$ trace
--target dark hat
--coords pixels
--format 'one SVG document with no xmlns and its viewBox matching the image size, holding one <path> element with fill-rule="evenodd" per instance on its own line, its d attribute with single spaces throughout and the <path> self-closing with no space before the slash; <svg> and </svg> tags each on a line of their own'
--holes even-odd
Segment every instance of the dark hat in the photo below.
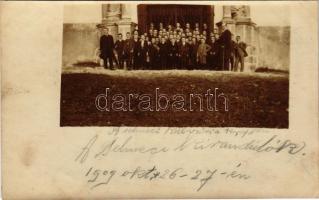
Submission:
<svg viewBox="0 0 319 200">
<path fill-rule="evenodd" d="M 104 28 L 107 27 L 103 24 L 98 24 L 97 23 L 96 28 Z"/>
<path fill-rule="evenodd" d="M 215 24 L 217 25 L 215 26 L 219 27 L 224 25 L 226 24 L 221 21 Z"/>
</svg>

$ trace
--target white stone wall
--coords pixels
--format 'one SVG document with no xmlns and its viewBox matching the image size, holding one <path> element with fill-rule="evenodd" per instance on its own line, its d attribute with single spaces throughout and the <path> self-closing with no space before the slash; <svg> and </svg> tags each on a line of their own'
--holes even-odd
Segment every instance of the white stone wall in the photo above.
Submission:
<svg viewBox="0 0 319 200">
<path fill-rule="evenodd" d="M 258 48 L 258 66 L 260 67 L 276 69 L 289 71 L 290 53 L 290 27 L 285 27 L 279 26 L 275 27 L 258 27 L 258 36 L 259 43 Z"/>
</svg>

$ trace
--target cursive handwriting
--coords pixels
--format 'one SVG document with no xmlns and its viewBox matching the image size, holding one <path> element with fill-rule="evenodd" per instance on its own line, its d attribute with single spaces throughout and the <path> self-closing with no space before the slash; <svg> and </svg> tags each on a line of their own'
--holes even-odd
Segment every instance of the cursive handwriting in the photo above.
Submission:
<svg viewBox="0 0 319 200">
<path fill-rule="evenodd" d="M 197 183 L 196 192 L 200 191 L 210 182 L 215 178 L 221 178 L 225 180 L 240 180 L 244 181 L 251 178 L 251 176 L 247 174 L 239 172 L 241 164 L 240 162 L 234 169 L 230 170 L 219 169 L 215 168 L 211 169 L 203 169 L 187 170 L 183 167 L 179 167 L 171 169 L 159 169 L 157 166 L 147 167 L 138 166 L 132 169 L 102 169 L 94 167 L 90 167 L 85 173 L 85 176 L 89 185 L 90 189 L 96 189 L 97 187 L 106 186 L 110 185 L 113 179 L 117 178 L 121 178 L 132 181 L 137 180 L 143 180 L 147 182 L 153 182 L 157 180 L 175 180 L 180 179 L 188 181 L 193 181 Z"/>
<path fill-rule="evenodd" d="M 84 179 L 91 190 L 100 189 L 111 186 L 115 180 L 122 179 L 126 182 L 131 181 L 144 181 L 146 185 L 158 181 L 158 183 L 169 184 L 173 184 L 179 181 L 185 181 L 195 185 L 194 190 L 198 192 L 212 185 L 221 181 L 248 181 L 256 176 L 248 171 L 248 166 L 243 166 L 243 163 L 247 164 L 246 160 L 231 160 L 233 164 L 229 165 L 229 161 L 225 164 L 219 165 L 209 162 L 210 167 L 205 166 L 193 167 L 185 165 L 181 165 L 177 162 L 169 168 L 165 168 L 158 162 L 152 162 L 148 161 L 146 165 L 138 162 L 130 162 L 130 166 L 123 165 L 115 167 L 112 165 L 99 167 L 100 163 L 107 163 L 112 162 L 112 158 L 120 157 L 122 153 L 124 158 L 128 158 L 135 155 L 141 157 L 151 158 L 157 156 L 162 159 L 165 156 L 180 158 L 183 156 L 193 155 L 190 153 L 210 153 L 218 155 L 216 152 L 224 152 L 229 151 L 237 154 L 243 153 L 274 154 L 283 154 L 289 156 L 304 156 L 307 144 L 303 141 L 295 141 L 278 134 L 264 134 L 260 133 L 256 134 L 250 130 L 237 130 L 229 128 L 223 130 L 213 129 L 201 129 L 202 134 L 195 129 L 165 129 L 160 133 L 157 129 L 153 129 L 149 136 L 146 140 L 144 135 L 148 133 L 146 128 L 143 133 L 139 134 L 138 129 L 135 128 L 133 133 L 128 132 L 129 129 L 124 129 L 124 133 L 118 128 L 107 134 L 100 133 L 89 137 L 83 141 L 75 155 L 74 161 L 80 164 Z M 96 162 L 104 159 L 103 162 Z M 156 137 L 156 141 L 152 140 Z"/>
<path fill-rule="evenodd" d="M 108 156 L 112 153 L 132 153 L 146 155 L 151 157 L 160 154 L 164 154 L 168 152 L 176 152 L 176 153 L 188 150 L 195 151 L 208 151 L 216 149 L 220 149 L 226 151 L 250 151 L 260 153 L 275 153 L 273 154 L 285 153 L 289 155 L 305 155 L 304 150 L 306 146 L 306 142 L 295 142 L 289 139 L 280 139 L 278 135 L 273 135 L 269 136 L 264 139 L 249 139 L 246 137 L 245 139 L 239 138 L 236 140 L 218 139 L 211 137 L 207 137 L 203 139 L 200 139 L 195 136 L 189 135 L 185 136 L 181 136 L 180 142 L 169 144 L 164 142 L 159 145 L 152 144 L 147 142 L 141 144 L 136 142 L 136 136 L 128 135 L 121 137 L 117 137 L 109 139 L 99 139 L 98 135 L 95 135 L 89 139 L 77 154 L 75 160 L 76 162 L 83 163 L 89 158 L 96 159 L 100 159 Z"/>
</svg>

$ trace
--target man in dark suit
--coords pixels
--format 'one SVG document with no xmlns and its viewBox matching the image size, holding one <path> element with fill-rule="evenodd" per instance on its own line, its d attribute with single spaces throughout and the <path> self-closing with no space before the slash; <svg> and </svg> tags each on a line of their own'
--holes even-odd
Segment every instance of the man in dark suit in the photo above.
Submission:
<svg viewBox="0 0 319 200">
<path fill-rule="evenodd" d="M 108 28 L 104 27 L 103 28 L 103 34 L 100 39 L 100 49 L 101 53 L 100 56 L 102 60 L 103 58 L 104 63 L 104 67 L 107 68 L 107 60 L 109 63 L 110 69 L 113 70 L 113 57 L 114 41 L 112 36 L 110 34 L 109 36 Z"/>
<path fill-rule="evenodd" d="M 230 61 L 230 66 L 229 70 L 231 71 L 235 71 L 235 57 L 237 45 L 235 41 L 234 40 L 234 36 L 232 33 L 231 38 L 231 52 L 230 59 L 229 63 Z"/>
<path fill-rule="evenodd" d="M 124 45 L 124 52 L 125 56 L 124 56 L 126 64 L 126 67 L 129 71 L 132 67 L 133 63 L 133 38 L 132 40 L 130 32 L 127 32 L 126 35 L 126 39 Z"/>
<path fill-rule="evenodd" d="M 205 30 L 206 34 L 206 36 L 205 34 L 206 38 L 208 35 L 207 34 L 209 34 L 209 30 L 207 25 L 205 22 L 203 25 L 202 32 L 204 32 Z"/>
<path fill-rule="evenodd" d="M 218 26 L 219 35 L 220 35 L 217 41 L 218 46 L 219 44 L 218 58 L 219 62 L 218 62 L 220 66 L 219 66 L 221 70 L 228 70 L 229 68 L 231 56 L 231 51 L 232 41 L 231 37 L 232 33 L 226 28 L 226 24 L 223 22 L 219 22 L 215 24 Z"/>
<path fill-rule="evenodd" d="M 156 40 L 157 39 L 153 38 L 151 39 L 151 43 L 149 47 L 149 52 L 150 64 L 150 68 L 152 69 L 156 69 L 158 68 L 159 58 L 158 60 L 159 56 L 158 54 L 159 52 L 159 48 L 156 42 Z"/>
<path fill-rule="evenodd" d="M 115 43 L 115 49 L 117 54 L 117 58 L 119 63 L 119 68 L 122 69 L 123 69 L 124 61 L 124 43 L 125 43 L 123 39 L 122 40 L 122 35 L 120 32 L 118 35 L 118 39 Z"/>
<path fill-rule="evenodd" d="M 188 68 L 188 62 L 190 51 L 189 45 L 186 41 L 186 38 L 184 37 L 182 37 L 181 43 L 179 48 L 180 64 L 180 68 L 184 69 L 187 68 Z"/>
<path fill-rule="evenodd" d="M 169 64 L 171 68 L 175 69 L 177 68 L 178 60 L 177 61 L 179 51 L 178 48 L 178 46 L 176 42 L 175 38 L 172 38 L 170 44 L 169 42 L 168 48 L 169 54 L 168 52 L 169 60 Z"/>
<path fill-rule="evenodd" d="M 158 46 L 159 46 L 159 53 L 160 65 L 160 69 L 162 69 L 162 70 L 166 68 L 167 68 L 167 64 L 168 52 L 168 47 L 164 37 L 162 37 L 160 42 Z"/>
<path fill-rule="evenodd" d="M 145 42 L 145 37 L 146 36 L 142 35 L 141 36 L 138 47 L 137 48 L 138 54 L 138 58 L 139 68 L 144 69 L 142 68 L 146 68 L 147 63 L 148 49 L 148 45 L 146 41 Z"/>
<path fill-rule="evenodd" d="M 139 57 L 138 52 L 139 54 L 138 50 L 139 46 L 139 41 L 138 34 L 136 33 L 134 33 L 133 40 L 133 69 L 138 69 L 139 65 Z"/>
<path fill-rule="evenodd" d="M 216 51 L 217 53 L 216 46 L 216 39 L 214 35 L 215 34 L 211 34 L 210 40 L 208 41 L 208 45 L 210 45 L 212 47 L 210 51 L 208 53 L 208 61 L 209 69 L 215 70 L 216 64 Z"/>
<path fill-rule="evenodd" d="M 190 50 L 189 48 L 190 54 L 190 62 L 189 69 L 195 69 L 197 66 L 197 56 L 198 44 L 195 37 L 192 37 L 192 39 L 190 45 Z"/>
<path fill-rule="evenodd" d="M 244 68 L 244 58 L 248 56 L 248 53 L 246 51 L 246 47 L 247 47 L 246 43 L 240 41 L 240 36 L 236 36 L 236 40 L 235 57 L 235 69 L 233 70 L 238 71 L 238 65 L 240 62 L 240 66 L 241 65 L 239 70 L 241 71 L 239 72 L 243 72 Z"/>
</svg>

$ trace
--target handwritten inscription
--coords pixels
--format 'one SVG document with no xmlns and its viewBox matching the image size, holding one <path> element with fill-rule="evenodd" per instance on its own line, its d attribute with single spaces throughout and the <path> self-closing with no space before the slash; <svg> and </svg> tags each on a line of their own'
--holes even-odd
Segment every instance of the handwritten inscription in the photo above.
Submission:
<svg viewBox="0 0 319 200">
<path fill-rule="evenodd" d="M 76 157 L 75 162 L 83 163 L 87 160 L 88 156 L 93 156 L 94 159 L 105 157 L 112 153 L 130 153 L 147 154 L 151 156 L 168 152 L 179 152 L 187 150 L 198 151 L 207 151 L 215 149 L 245 151 L 251 151 L 261 153 L 284 153 L 292 155 L 305 154 L 302 150 L 306 147 L 306 142 L 294 142 L 288 139 L 281 139 L 276 135 L 272 135 L 264 139 L 252 139 L 246 140 L 230 141 L 211 138 L 199 139 L 195 136 L 187 136 L 181 139 L 181 142 L 175 145 L 170 145 L 162 144 L 162 146 L 147 144 L 136 145 L 132 138 L 135 136 L 125 136 L 121 138 L 116 137 L 108 141 L 103 141 L 98 142 L 99 135 L 94 135 L 87 143 Z"/>
<path fill-rule="evenodd" d="M 197 192 L 201 190 L 210 182 L 216 177 L 222 178 L 226 180 L 232 179 L 241 180 L 246 180 L 251 178 L 250 175 L 245 174 L 238 171 L 242 163 L 239 163 L 234 170 L 230 171 L 218 169 L 207 169 L 205 170 L 201 169 L 197 169 L 192 171 L 188 171 L 184 168 L 180 167 L 172 169 L 160 169 L 155 166 L 148 168 L 143 168 L 142 166 L 138 166 L 134 169 L 125 169 L 121 170 L 115 169 L 101 169 L 93 167 L 90 167 L 84 176 L 87 178 L 87 182 L 92 190 L 98 187 L 105 186 L 111 184 L 112 180 L 116 178 L 121 178 L 133 181 L 137 179 L 142 180 L 149 182 L 160 180 L 173 180 L 182 179 L 196 182 L 198 186 L 197 186 L 196 190 Z"/>
<path fill-rule="evenodd" d="M 89 186 L 92 190 L 104 186 L 108 186 L 115 179 L 126 179 L 131 181 L 142 180 L 148 182 L 178 180 L 195 182 L 196 188 L 193 190 L 200 191 L 215 180 L 216 182 L 222 179 L 236 181 L 246 181 L 256 176 L 256 174 L 250 174 L 248 169 L 242 165 L 243 161 L 234 159 L 230 161 L 237 164 L 232 167 L 225 169 L 226 164 L 209 168 L 206 165 L 201 168 L 188 168 L 177 164 L 174 168 L 164 169 L 159 166 L 158 159 L 168 156 L 176 155 L 176 159 L 180 156 L 191 155 L 188 153 L 200 153 L 229 151 L 237 154 L 242 153 L 275 154 L 285 154 L 288 156 L 305 156 L 306 143 L 303 141 L 295 141 L 285 138 L 279 134 L 269 134 L 255 133 L 250 129 L 237 131 L 236 129 L 227 128 L 222 130 L 216 129 L 202 129 L 199 131 L 196 129 L 174 129 L 162 129 L 162 132 L 155 128 L 149 129 L 150 133 L 146 131 L 139 134 L 137 128 L 131 128 L 132 132 L 127 129 L 114 128 L 111 132 L 96 134 L 88 138 L 80 147 L 79 151 L 76 153 L 74 161 L 84 168 L 84 176 Z M 105 159 L 105 162 L 110 162 L 110 159 L 121 155 L 126 156 L 138 156 L 148 162 L 147 166 L 137 163 L 131 163 L 135 164 L 135 168 L 128 168 L 127 166 L 109 167 L 99 167 L 97 163 L 101 164 L 101 160 Z M 154 138 L 161 137 L 161 142 L 154 143 L 151 138 L 147 137 L 147 140 L 140 138 L 140 134 L 149 134 Z M 158 160 L 155 162 L 150 162 L 151 157 Z M 167 139 L 175 138 L 171 141 L 166 143 Z"/>
</svg>

